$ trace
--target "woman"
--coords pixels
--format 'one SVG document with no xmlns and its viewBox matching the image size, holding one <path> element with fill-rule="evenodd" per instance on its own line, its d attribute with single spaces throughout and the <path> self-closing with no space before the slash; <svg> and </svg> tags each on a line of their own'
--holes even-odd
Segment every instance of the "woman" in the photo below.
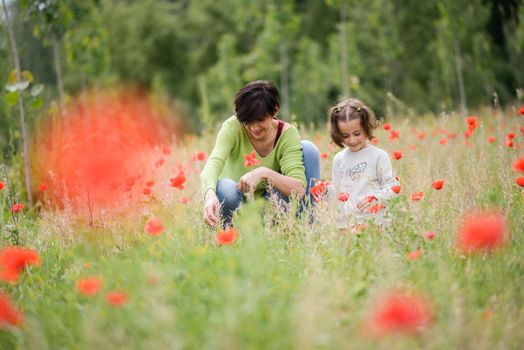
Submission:
<svg viewBox="0 0 524 350">
<path fill-rule="evenodd" d="M 307 141 L 301 141 L 298 131 L 295 127 L 278 119 L 279 105 L 279 93 L 270 81 L 254 81 L 241 88 L 234 99 L 236 115 L 227 119 L 223 124 L 218 134 L 214 148 L 201 174 L 201 184 L 204 195 L 204 221 L 213 227 L 224 219 L 224 227 L 230 226 L 233 213 L 240 205 L 244 199 L 244 193 L 252 193 L 256 196 L 264 196 L 268 181 L 281 195 L 288 196 L 294 193 L 300 197 L 308 194 L 311 180 L 320 176 L 319 152 L 315 145 Z"/>
</svg>

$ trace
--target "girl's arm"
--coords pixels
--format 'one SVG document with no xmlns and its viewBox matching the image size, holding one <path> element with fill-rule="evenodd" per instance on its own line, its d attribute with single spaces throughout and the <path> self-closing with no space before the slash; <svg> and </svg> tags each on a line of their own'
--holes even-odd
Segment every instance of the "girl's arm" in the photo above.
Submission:
<svg viewBox="0 0 524 350">
<path fill-rule="evenodd" d="M 377 178 L 380 186 L 380 190 L 375 194 L 382 203 L 394 197 L 395 193 L 392 191 L 391 187 L 399 184 L 394 175 L 393 170 L 390 159 L 386 152 L 381 152 L 378 158 L 377 163 Z"/>
<path fill-rule="evenodd" d="M 337 156 L 333 161 L 332 172 L 332 188 L 334 192 L 333 196 L 336 203 L 336 208 L 337 210 L 335 218 L 336 218 L 336 227 L 338 228 L 340 233 L 344 233 L 339 230 L 344 230 L 349 227 L 348 215 L 351 214 L 347 212 L 350 204 L 349 202 L 340 202 L 338 199 L 338 195 L 341 191 L 340 160 Z"/>
</svg>

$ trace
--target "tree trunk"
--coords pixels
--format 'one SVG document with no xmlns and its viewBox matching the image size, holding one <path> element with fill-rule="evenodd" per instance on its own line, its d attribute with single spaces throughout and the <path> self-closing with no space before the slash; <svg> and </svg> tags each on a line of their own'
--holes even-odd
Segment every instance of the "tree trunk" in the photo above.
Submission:
<svg viewBox="0 0 524 350">
<path fill-rule="evenodd" d="M 59 98 L 59 102 L 62 116 L 64 117 L 65 115 L 64 111 L 65 97 L 62 74 L 60 59 L 60 51 L 59 42 L 56 36 L 54 34 L 52 39 L 53 53 L 53 57 L 54 63 L 55 73 L 57 84 Z"/>
<path fill-rule="evenodd" d="M 341 64 L 341 70 L 342 80 L 341 82 L 343 98 L 348 98 L 350 93 L 349 82 L 348 64 L 347 29 L 347 4 L 343 1 L 341 5 L 340 12 L 340 36 Z"/>
<path fill-rule="evenodd" d="M 280 46 L 280 58 L 282 67 L 280 76 L 281 80 L 282 102 L 282 115 L 289 120 L 290 115 L 289 114 L 289 63 L 287 46 L 284 42 Z"/>
<path fill-rule="evenodd" d="M 29 144 L 24 105 L 22 90 L 18 90 L 19 98 L 20 121 L 21 123 L 23 147 L 23 152 L 25 176 L 25 180 L 29 206 L 32 207 L 32 196 L 31 173 L 29 158 Z M 5 0 L 2 0 L 3 9 L 5 13 L 8 33 L 13 59 L 16 71 L 17 81 L 21 81 L 21 75 L 20 60 L 15 39 L 10 20 L 8 11 Z"/>
<path fill-rule="evenodd" d="M 455 38 L 454 43 L 456 67 L 457 80 L 459 93 L 460 103 L 461 112 L 465 115 L 467 114 L 467 104 L 464 85 L 463 73 L 462 58 L 461 53 L 460 46 L 457 40 Z"/>
</svg>

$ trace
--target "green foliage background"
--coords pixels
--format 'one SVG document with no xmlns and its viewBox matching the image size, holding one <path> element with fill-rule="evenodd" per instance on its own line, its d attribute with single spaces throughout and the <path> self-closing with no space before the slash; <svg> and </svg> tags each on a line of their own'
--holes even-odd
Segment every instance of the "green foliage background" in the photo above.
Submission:
<svg viewBox="0 0 524 350">
<path fill-rule="evenodd" d="M 208 0 L 191 1 L 51 0 L 22 0 L 8 2 L 16 25 L 16 35 L 20 48 L 23 69 L 29 69 L 38 81 L 48 86 L 48 102 L 57 95 L 51 43 L 55 38 L 59 42 L 62 72 L 66 93 L 70 95 L 85 88 L 123 82 L 130 82 L 163 90 L 178 101 L 197 129 L 213 126 L 231 113 L 234 94 L 246 82 L 256 79 L 270 79 L 282 90 L 282 118 L 319 125 L 325 121 L 326 108 L 337 100 L 348 95 L 363 99 L 381 115 L 405 113 L 405 105 L 420 113 L 472 108 L 491 103 L 495 93 L 497 103 L 512 104 L 517 97 L 517 89 L 524 86 L 522 64 L 524 60 L 524 8 L 522 0 L 430 0 L 426 1 L 350 0 L 274 0 L 270 1 Z M 2 100 L 0 107 L 2 141 L 0 145 L 6 155 L 10 129 L 18 128 Z M 3 24 L 4 35 L 0 36 L 0 76 L 6 77 L 13 66 L 8 48 L 7 33 Z"/>
</svg>

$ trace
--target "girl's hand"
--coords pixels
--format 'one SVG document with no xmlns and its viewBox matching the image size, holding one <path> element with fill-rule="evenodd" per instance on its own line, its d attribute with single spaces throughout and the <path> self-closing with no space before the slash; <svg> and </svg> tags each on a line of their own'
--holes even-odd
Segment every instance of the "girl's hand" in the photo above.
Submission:
<svg viewBox="0 0 524 350">
<path fill-rule="evenodd" d="M 215 227 L 219 223 L 220 219 L 219 208 L 220 210 L 220 204 L 217 197 L 215 192 L 211 190 L 208 190 L 205 195 L 204 214 L 204 220 L 209 226 Z"/>
<path fill-rule="evenodd" d="M 357 209 L 358 209 L 362 212 L 369 212 L 371 207 L 377 204 L 377 200 L 375 196 L 366 196 L 368 197 L 364 197 L 357 205 Z"/>
<path fill-rule="evenodd" d="M 253 170 L 243 175 L 238 181 L 237 188 L 241 191 L 245 193 L 254 192 L 259 183 L 265 178 L 265 167 L 261 167 Z"/>
</svg>

